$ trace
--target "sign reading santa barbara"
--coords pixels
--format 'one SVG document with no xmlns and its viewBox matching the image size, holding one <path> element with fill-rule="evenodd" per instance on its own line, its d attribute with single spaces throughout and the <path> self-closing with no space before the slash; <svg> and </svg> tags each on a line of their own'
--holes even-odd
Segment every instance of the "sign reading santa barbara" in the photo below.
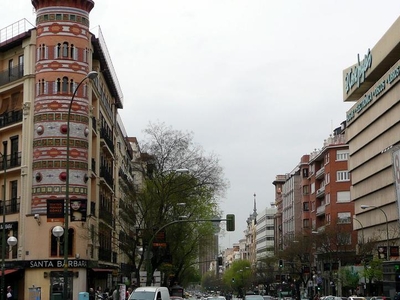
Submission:
<svg viewBox="0 0 400 300">
<path fill-rule="evenodd" d="M 60 259 L 56 260 L 33 260 L 27 261 L 27 268 L 63 268 L 64 266 L 64 260 Z M 87 268 L 87 260 L 80 260 L 77 259 L 73 260 L 69 260 L 68 263 L 68 267 L 71 268 Z"/>
</svg>

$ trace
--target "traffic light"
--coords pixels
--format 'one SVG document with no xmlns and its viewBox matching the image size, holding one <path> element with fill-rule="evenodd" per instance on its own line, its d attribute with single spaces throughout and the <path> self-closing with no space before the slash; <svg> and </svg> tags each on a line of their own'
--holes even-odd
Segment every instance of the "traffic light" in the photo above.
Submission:
<svg viewBox="0 0 400 300">
<path fill-rule="evenodd" d="M 218 258 L 218 266 L 222 266 L 223 262 L 223 259 L 220 255 Z"/>
<path fill-rule="evenodd" d="M 227 214 L 226 217 L 226 230 L 229 231 L 235 231 L 235 215 L 233 214 Z"/>
<path fill-rule="evenodd" d="M 396 282 L 400 282 L 400 265 L 395 264 L 397 265 L 394 266 L 395 270 L 395 280 Z"/>
<path fill-rule="evenodd" d="M 283 268 L 283 261 L 281 258 L 279 261 L 279 268 Z"/>
</svg>

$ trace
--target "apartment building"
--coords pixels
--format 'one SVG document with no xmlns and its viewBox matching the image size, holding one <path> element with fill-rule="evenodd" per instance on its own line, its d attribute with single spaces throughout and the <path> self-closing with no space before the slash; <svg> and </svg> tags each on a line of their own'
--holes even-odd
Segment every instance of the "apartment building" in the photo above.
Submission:
<svg viewBox="0 0 400 300">
<path fill-rule="evenodd" d="M 26 5 L 32 4 L 36 12 L 36 25 L 31 25 L 25 19 L 0 30 L 0 129 L 2 162 L 0 166 L 0 179 L 2 183 L 2 211 L 5 215 L 4 227 L 6 239 L 11 236 L 17 238 L 17 243 L 5 257 L 5 285 L 11 285 L 17 299 L 27 299 L 38 293 L 45 299 L 64 296 L 64 288 L 67 282 L 67 299 L 77 299 L 79 292 L 87 291 L 89 287 L 111 287 L 123 278 L 130 278 L 132 271 L 129 267 L 129 262 L 119 251 L 116 241 L 119 233 L 116 218 L 123 195 L 119 186 L 121 180 L 130 180 L 131 164 L 133 153 L 117 111 L 123 108 L 123 96 L 101 31 L 95 33 L 89 32 L 89 15 L 94 6 L 94 0 L 53 1 L 43 0 L 27 1 Z M 52 232 L 56 226 L 65 227 L 65 198 L 72 204 L 78 204 L 76 217 L 72 215 L 68 206 L 68 240 L 64 241 L 65 234 L 58 238 Z M 86 77 L 94 70 L 98 76 L 92 80 Z M 66 255 L 69 267 L 64 268 Z"/>
</svg>

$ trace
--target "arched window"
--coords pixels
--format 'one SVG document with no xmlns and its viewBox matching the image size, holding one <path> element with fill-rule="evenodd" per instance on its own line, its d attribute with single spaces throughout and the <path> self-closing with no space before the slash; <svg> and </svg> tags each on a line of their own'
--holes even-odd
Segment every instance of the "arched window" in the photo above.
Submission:
<svg viewBox="0 0 400 300">
<path fill-rule="evenodd" d="M 63 45 L 63 58 L 68 58 L 68 52 L 69 46 L 67 42 L 64 42 Z"/>
<path fill-rule="evenodd" d="M 68 91 L 68 77 L 63 77 L 62 84 L 62 91 L 63 93 L 67 93 Z"/>
<path fill-rule="evenodd" d="M 71 44 L 70 49 L 70 58 L 75 59 L 76 59 L 76 53 L 77 49 L 75 48 L 73 44 Z"/>
<path fill-rule="evenodd" d="M 61 82 L 60 78 L 57 78 L 56 87 L 56 91 L 54 92 L 59 93 L 61 92 Z"/>
<path fill-rule="evenodd" d="M 55 257 L 60 257 L 64 255 L 64 246 L 65 248 L 64 241 L 64 235 L 58 238 L 53 235 L 51 231 L 50 230 L 51 237 L 51 241 L 50 256 Z M 74 247 L 73 243 L 75 239 L 74 234 L 74 229 L 70 228 L 68 232 L 68 256 L 72 256 L 73 255 L 73 251 L 72 250 Z"/>
<path fill-rule="evenodd" d="M 59 58 L 61 55 L 61 45 L 59 42 L 55 48 L 54 58 Z"/>
<path fill-rule="evenodd" d="M 72 94 L 74 91 L 75 85 L 73 79 L 71 79 L 69 85 L 70 85 L 69 92 Z"/>
</svg>

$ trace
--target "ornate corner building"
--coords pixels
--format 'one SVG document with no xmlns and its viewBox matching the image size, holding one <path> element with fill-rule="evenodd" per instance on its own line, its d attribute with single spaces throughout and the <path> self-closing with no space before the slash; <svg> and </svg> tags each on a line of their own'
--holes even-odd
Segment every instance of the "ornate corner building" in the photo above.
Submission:
<svg viewBox="0 0 400 300">
<path fill-rule="evenodd" d="M 26 299 L 38 292 L 47 300 L 62 294 L 66 276 L 68 281 L 68 299 L 77 299 L 79 293 L 96 286 L 111 287 L 123 277 L 130 278 L 129 262 L 119 251 L 116 241 L 118 237 L 118 224 L 116 220 L 122 196 L 120 180 L 130 179 L 133 151 L 118 113 L 123 107 L 123 96 L 100 30 L 97 35 L 89 31 L 89 15 L 95 4 L 93 0 L 72 0 L 66 1 L 44 0 L 31 0 L 36 13 L 36 25 L 31 25 L 25 19 L 0 30 L 0 153 L 0 179 L 2 183 L 1 208 L 4 218 L 5 239 L 11 236 L 17 237 L 17 244 L 5 252 L 4 284 L 11 285 L 18 299 Z M 68 209 L 68 274 L 64 276 L 64 240 L 53 235 L 52 231 L 55 226 L 63 227 L 67 188 L 71 205 Z M 85 79 L 88 73 L 95 71 L 99 74 L 94 80 Z M 67 182 L 67 162 L 69 169 L 69 182 Z"/>
</svg>

